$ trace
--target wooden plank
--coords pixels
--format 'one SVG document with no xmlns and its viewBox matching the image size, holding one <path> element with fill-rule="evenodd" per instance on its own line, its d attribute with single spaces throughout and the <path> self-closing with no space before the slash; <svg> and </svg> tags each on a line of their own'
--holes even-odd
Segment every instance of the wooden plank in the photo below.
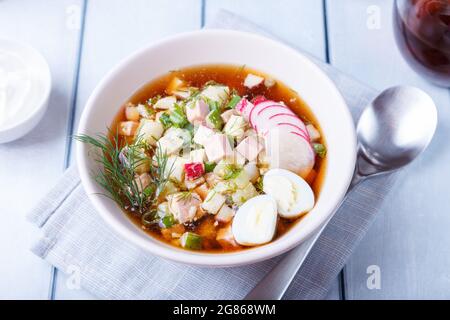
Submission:
<svg viewBox="0 0 450 320">
<path fill-rule="evenodd" d="M 310 53 L 320 59 L 325 60 L 326 56 L 326 46 L 324 30 L 324 15 L 322 1 L 296 0 L 284 0 L 280 1 L 262 0 L 207 0 L 205 8 L 205 19 L 207 23 L 212 20 L 220 9 L 225 9 L 241 16 L 257 24 L 263 28 L 281 39 Z M 327 299 L 339 299 L 339 283 L 337 279 L 328 293 Z"/>
<path fill-rule="evenodd" d="M 390 299 L 397 298 L 416 299 L 420 298 L 433 299 L 450 298 L 450 246 L 444 245 L 450 241 L 448 229 L 450 223 L 448 190 L 450 185 L 447 178 L 450 173 L 450 148 L 448 144 L 448 138 L 450 134 L 450 114 L 448 90 L 431 85 L 414 73 L 402 58 L 396 46 L 392 30 L 392 15 L 393 1 L 351 0 L 333 1 L 327 0 L 327 6 L 330 47 L 332 64 L 380 90 L 396 84 L 408 84 L 417 86 L 428 92 L 434 99 L 438 107 L 439 123 L 436 136 L 427 152 L 402 173 L 391 194 L 386 197 L 382 212 L 346 266 L 347 296 L 351 299 Z M 381 274 L 381 289 L 368 289 L 367 282 L 369 275 L 377 272 L 378 266 Z"/>
<path fill-rule="evenodd" d="M 7 144 L 0 145 L 0 175 L 1 179 L 0 188 L 1 199 L 0 204 L 0 249 L 2 256 L 0 266 L 0 299 L 46 299 L 48 295 L 50 272 L 50 266 L 32 254 L 29 249 L 32 242 L 38 235 L 37 229 L 25 220 L 25 215 L 56 181 L 63 171 L 65 152 L 67 121 L 70 105 L 70 95 L 74 70 L 74 64 L 79 32 L 76 22 L 73 18 L 73 9 L 80 5 L 80 0 L 17 0 L 13 1 L 0 1 L 0 37 L 23 41 L 37 48 L 45 57 L 50 65 L 53 81 L 53 87 L 48 110 L 44 118 L 33 131 L 21 139 Z"/>
<path fill-rule="evenodd" d="M 164 0 L 136 0 L 131 2 L 122 0 L 96 0 L 88 2 L 86 13 L 86 22 L 84 36 L 76 111 L 74 128 L 77 129 L 77 122 L 85 103 L 93 89 L 103 76 L 119 61 L 132 52 L 154 41 L 175 33 L 192 30 L 200 28 L 201 0 L 178 0 L 169 2 Z M 58 271 L 55 292 L 55 299 L 89 299 L 94 297 L 85 291 L 69 289 L 66 285 L 67 277 L 62 273 Z"/>
<path fill-rule="evenodd" d="M 206 23 L 214 18 L 218 10 L 225 9 L 237 14 L 255 23 L 280 38 L 324 60 L 325 60 L 325 43 L 322 1 L 298 0 L 281 0 L 277 1 L 267 0 L 206 0 L 205 13 Z"/>
</svg>

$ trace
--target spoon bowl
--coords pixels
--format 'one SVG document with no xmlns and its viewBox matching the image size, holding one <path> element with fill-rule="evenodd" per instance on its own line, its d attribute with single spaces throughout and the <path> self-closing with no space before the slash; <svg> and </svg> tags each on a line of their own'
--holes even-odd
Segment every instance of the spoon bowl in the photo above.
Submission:
<svg viewBox="0 0 450 320">
<path fill-rule="evenodd" d="M 378 96 L 363 112 L 358 123 L 357 130 L 359 145 L 359 153 L 363 166 L 359 166 L 359 174 L 366 176 L 372 174 L 395 170 L 408 164 L 426 149 L 434 134 L 437 123 L 437 114 L 436 107 L 430 96 L 421 90 L 414 87 L 401 86 L 387 89 Z"/>
</svg>

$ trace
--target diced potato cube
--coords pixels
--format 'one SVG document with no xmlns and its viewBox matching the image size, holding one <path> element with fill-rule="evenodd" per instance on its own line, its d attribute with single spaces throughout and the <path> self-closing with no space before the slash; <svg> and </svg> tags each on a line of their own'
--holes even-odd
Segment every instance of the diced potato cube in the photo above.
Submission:
<svg viewBox="0 0 450 320">
<path fill-rule="evenodd" d="M 249 179 L 252 183 L 255 183 L 260 176 L 258 167 L 257 166 L 255 162 L 250 162 L 244 166 L 244 169 Z"/>
<path fill-rule="evenodd" d="M 241 155 L 240 153 L 235 150 L 234 150 L 231 156 L 226 159 L 226 161 L 232 164 L 234 164 L 238 166 L 244 166 L 244 165 L 246 162 L 246 158 Z"/>
<path fill-rule="evenodd" d="M 224 194 L 228 193 L 233 192 L 236 190 L 236 186 L 233 182 L 229 181 L 220 181 L 214 186 L 214 190 L 218 192 L 219 193 Z"/>
<path fill-rule="evenodd" d="M 224 204 L 215 217 L 215 221 L 216 220 L 222 223 L 226 223 L 230 222 L 233 218 L 235 214 L 235 212 L 233 209 L 226 205 L 225 206 Z"/>
<path fill-rule="evenodd" d="M 230 120 L 231 116 L 236 114 L 236 113 L 235 109 L 231 109 L 226 111 L 221 114 L 222 120 L 226 123 Z"/>
<path fill-rule="evenodd" d="M 165 176 L 167 176 L 171 179 L 173 179 L 180 183 L 182 183 L 184 178 L 184 165 L 187 161 L 186 159 L 178 156 L 169 156 L 167 160 L 167 161 L 165 169 Z"/>
<path fill-rule="evenodd" d="M 220 182 L 219 178 L 213 173 L 206 173 L 205 176 L 204 176 L 209 187 L 212 188 L 219 182 Z"/>
<path fill-rule="evenodd" d="M 205 149 L 208 159 L 208 161 L 213 162 L 217 162 L 222 159 L 233 155 L 233 150 L 229 140 L 227 136 L 223 134 L 214 134 L 205 145 Z"/>
<path fill-rule="evenodd" d="M 140 115 L 137 109 L 137 107 L 130 105 L 129 105 L 125 107 L 125 115 L 127 119 L 127 120 L 134 121 L 139 121 Z"/>
<path fill-rule="evenodd" d="M 243 189 L 239 189 L 232 195 L 232 199 L 234 203 L 238 205 L 242 205 L 244 203 L 248 200 L 258 195 L 257 191 L 254 186 L 250 183 Z"/>
<path fill-rule="evenodd" d="M 134 136 L 139 125 L 139 123 L 134 121 L 121 121 L 119 125 L 119 134 L 125 136 Z"/>
<path fill-rule="evenodd" d="M 168 96 L 160 99 L 155 103 L 153 107 L 157 109 L 165 109 L 163 110 L 173 109 L 174 106 L 177 100 L 176 97 L 172 96 Z"/>
<path fill-rule="evenodd" d="M 190 190 L 191 190 L 204 183 L 205 183 L 205 179 L 204 177 L 200 177 L 200 178 L 194 180 L 190 180 L 185 177 L 185 178 L 184 182 L 187 189 Z"/>
<path fill-rule="evenodd" d="M 141 104 L 140 104 L 136 106 L 136 109 L 141 117 L 149 119 L 152 115 L 149 111 L 145 105 Z"/>
<path fill-rule="evenodd" d="M 228 87 L 227 86 L 219 85 L 210 85 L 205 88 L 202 91 L 199 96 L 204 97 L 210 100 L 217 102 L 221 104 L 227 99 L 230 91 Z"/>
<path fill-rule="evenodd" d="M 248 74 L 244 81 L 244 86 L 251 89 L 263 83 L 264 79 L 265 78 L 252 74 Z"/>
<path fill-rule="evenodd" d="M 226 124 L 223 130 L 228 136 L 235 137 L 240 137 L 244 136 L 246 126 L 246 122 L 244 118 L 241 116 L 232 115 L 229 120 Z"/>
<path fill-rule="evenodd" d="M 169 195 L 179 192 L 179 188 L 171 181 L 167 181 L 164 186 L 164 188 L 162 192 L 161 193 L 160 197 L 163 198 L 167 197 Z"/>
<path fill-rule="evenodd" d="M 189 155 L 189 158 L 191 162 L 202 162 L 202 163 L 207 161 L 206 153 L 204 149 L 195 149 L 197 150 L 192 150 Z"/>
<path fill-rule="evenodd" d="M 206 199 L 207 196 L 210 190 L 207 184 L 205 183 L 197 187 L 196 187 L 194 191 L 200 196 L 202 200 Z"/>
<path fill-rule="evenodd" d="M 225 202 L 226 198 L 215 190 L 211 190 L 208 194 L 202 205 L 202 208 L 206 211 L 211 214 L 216 214 L 220 209 Z"/>
<path fill-rule="evenodd" d="M 151 120 L 143 118 L 144 119 L 141 119 L 138 131 L 138 137 L 149 143 L 151 145 L 155 146 L 157 142 L 161 137 L 164 131 L 162 124 L 156 121 Z"/>
<path fill-rule="evenodd" d="M 194 136 L 194 142 L 203 146 L 207 143 L 207 142 L 215 133 L 213 130 L 205 126 L 201 125 L 200 125 L 197 130 Z"/>
<path fill-rule="evenodd" d="M 159 148 L 160 148 L 162 153 L 164 154 L 171 155 L 178 154 L 181 149 L 182 149 L 183 145 L 183 141 L 181 138 L 174 136 L 173 137 L 167 136 L 163 136 L 163 137 L 159 139 L 158 144 Z"/>
<path fill-rule="evenodd" d="M 309 135 L 312 142 L 315 142 L 319 140 L 321 136 L 319 131 L 311 124 L 308 124 L 306 127 L 307 130 Z"/>
<path fill-rule="evenodd" d="M 181 88 L 187 87 L 186 86 L 186 82 L 181 79 L 177 77 L 173 77 L 166 88 L 166 92 L 171 95 L 172 95 L 178 90 Z"/>
<path fill-rule="evenodd" d="M 248 176 L 245 170 L 241 170 L 237 177 L 232 180 L 232 182 L 238 187 L 236 188 L 242 189 L 244 188 L 248 185 L 250 181 Z"/>
</svg>

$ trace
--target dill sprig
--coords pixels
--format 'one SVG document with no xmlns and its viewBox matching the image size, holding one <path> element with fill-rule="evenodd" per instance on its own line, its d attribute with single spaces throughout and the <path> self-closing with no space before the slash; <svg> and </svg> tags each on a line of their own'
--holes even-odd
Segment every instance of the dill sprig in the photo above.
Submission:
<svg viewBox="0 0 450 320">
<path fill-rule="evenodd" d="M 112 135 L 111 131 L 109 136 L 103 134 L 99 134 L 95 136 L 83 135 L 74 136 L 76 140 L 89 144 L 100 151 L 94 159 L 104 169 L 92 173 L 95 180 L 105 191 L 104 195 L 113 200 L 124 209 L 139 215 L 153 211 L 157 204 L 158 197 L 163 190 L 172 170 L 166 171 L 168 157 L 166 153 L 162 153 L 161 148 L 156 148 L 155 157 L 155 165 L 151 165 L 149 173 L 150 177 L 150 182 L 147 186 L 143 186 L 137 171 L 151 161 L 147 154 L 152 151 L 150 146 L 138 136 L 133 143 L 126 143 L 122 146 L 120 143 L 118 134 Z"/>
</svg>

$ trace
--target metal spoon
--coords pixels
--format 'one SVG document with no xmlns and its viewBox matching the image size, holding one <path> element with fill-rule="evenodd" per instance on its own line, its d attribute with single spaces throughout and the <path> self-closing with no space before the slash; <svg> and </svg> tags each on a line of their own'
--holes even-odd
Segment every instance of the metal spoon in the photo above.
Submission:
<svg viewBox="0 0 450 320">
<path fill-rule="evenodd" d="M 366 179 L 374 176 L 391 172 L 407 165 L 426 149 L 434 134 L 437 123 L 437 112 L 433 100 L 422 90 L 412 87 L 401 86 L 388 89 L 383 92 L 363 111 L 357 126 L 357 134 L 359 142 L 355 173 L 344 200 L 354 187 Z M 300 268 L 309 252 L 327 224 L 330 218 L 320 231 L 287 254 L 261 281 L 244 299 L 265 299 L 270 300 L 281 299 L 287 289 Z"/>
</svg>

